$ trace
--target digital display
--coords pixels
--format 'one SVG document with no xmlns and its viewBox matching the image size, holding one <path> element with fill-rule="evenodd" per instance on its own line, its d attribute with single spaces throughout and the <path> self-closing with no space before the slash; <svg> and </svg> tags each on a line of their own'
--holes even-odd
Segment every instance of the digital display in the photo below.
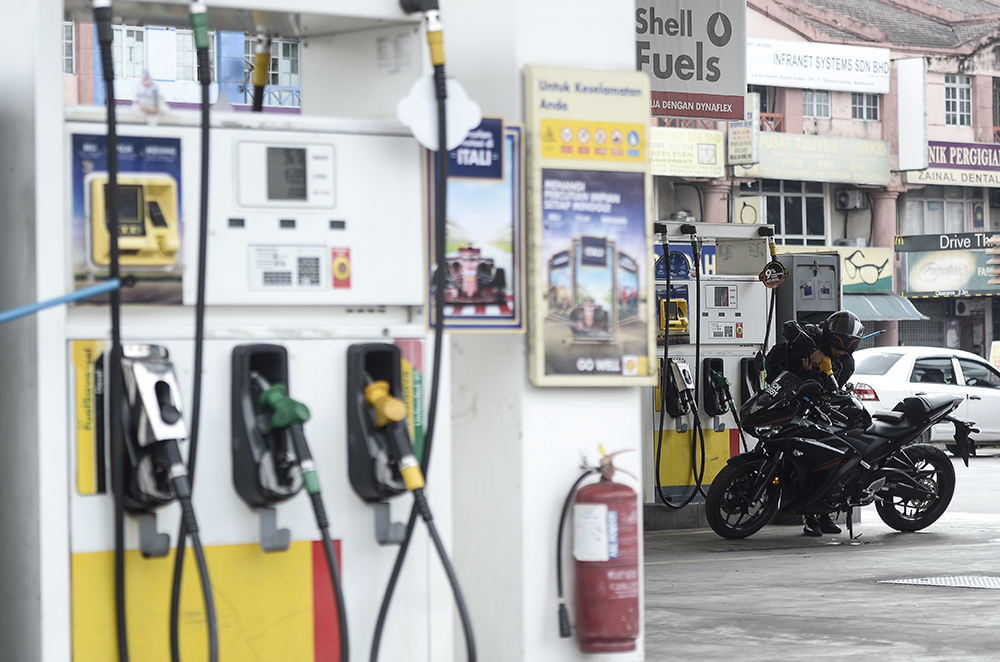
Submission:
<svg viewBox="0 0 1000 662">
<path fill-rule="evenodd" d="M 145 235 L 145 215 L 143 211 L 143 187 L 139 185 L 118 185 L 118 218 L 120 236 L 140 236 Z M 105 183 L 105 201 L 109 200 L 109 186 Z"/>
<path fill-rule="evenodd" d="M 269 200 L 307 200 L 307 189 L 306 148 L 291 148 L 267 147 L 267 184 Z"/>
</svg>

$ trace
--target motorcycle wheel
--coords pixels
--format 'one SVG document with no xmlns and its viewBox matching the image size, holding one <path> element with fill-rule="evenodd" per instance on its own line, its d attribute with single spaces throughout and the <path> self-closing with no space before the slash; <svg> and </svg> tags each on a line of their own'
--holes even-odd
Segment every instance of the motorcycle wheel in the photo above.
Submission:
<svg viewBox="0 0 1000 662">
<path fill-rule="evenodd" d="M 876 509 L 881 519 L 889 526 L 899 531 L 910 532 L 921 530 L 931 525 L 945 512 L 953 496 L 956 480 L 953 464 L 943 451 L 933 446 L 925 445 L 913 445 L 902 448 L 893 458 L 896 463 L 904 465 L 909 474 L 922 484 L 934 492 L 934 496 L 927 498 L 915 498 L 892 495 L 892 486 L 889 487 L 890 497 L 876 502 Z"/>
<path fill-rule="evenodd" d="M 717 475 L 713 481 L 706 498 L 706 518 L 713 531 L 726 539 L 736 539 L 748 537 L 758 531 L 771 520 L 778 506 L 779 489 L 777 485 L 768 485 L 758 500 L 752 500 L 752 495 L 758 488 L 764 477 L 761 472 L 761 465 L 743 464 L 741 465 L 726 465 Z"/>
</svg>

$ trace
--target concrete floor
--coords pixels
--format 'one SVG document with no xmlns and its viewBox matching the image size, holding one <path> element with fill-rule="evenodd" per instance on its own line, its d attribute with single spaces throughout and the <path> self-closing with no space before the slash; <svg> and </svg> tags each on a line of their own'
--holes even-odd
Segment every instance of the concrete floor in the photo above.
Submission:
<svg viewBox="0 0 1000 662">
<path fill-rule="evenodd" d="M 653 662 L 728 660 L 738 661 L 853 660 L 945 661 L 1000 660 L 1000 478 L 1000 450 L 983 449 L 967 468 L 956 459 L 957 487 L 951 506 L 938 522 L 921 532 L 903 535 L 884 525 L 871 505 L 865 509 L 854 531 L 862 536 L 851 542 L 846 534 L 816 538 L 802 536 L 802 526 L 769 526 L 747 540 L 727 541 L 708 529 L 653 532 L 645 535 L 646 661 Z M 996 577 L 997 590 L 878 583 L 883 580 L 961 576 Z"/>
</svg>

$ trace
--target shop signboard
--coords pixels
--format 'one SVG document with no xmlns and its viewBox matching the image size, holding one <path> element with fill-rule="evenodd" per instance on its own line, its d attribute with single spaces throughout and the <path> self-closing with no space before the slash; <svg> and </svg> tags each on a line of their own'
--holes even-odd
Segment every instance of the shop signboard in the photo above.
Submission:
<svg viewBox="0 0 1000 662">
<path fill-rule="evenodd" d="M 745 120 L 728 123 L 727 137 L 728 141 L 727 159 L 728 165 L 750 165 L 759 161 L 760 111 L 759 93 L 752 93 L 745 96 Z"/>
<path fill-rule="evenodd" d="M 808 89 L 888 94 L 890 83 L 890 49 L 882 48 L 808 42 L 758 39 L 747 39 L 747 83 L 756 85 Z"/>
<path fill-rule="evenodd" d="M 830 247 L 824 246 L 809 247 L 799 246 L 777 246 L 777 253 L 840 252 L 843 261 L 841 270 L 842 290 L 843 294 L 872 293 L 893 293 L 893 249 L 889 248 L 845 246 Z"/>
<path fill-rule="evenodd" d="M 981 187 L 1000 187 L 1000 144 L 984 143 L 957 143 L 930 141 L 928 145 L 928 167 L 924 170 L 906 172 L 907 183 Z"/>
<path fill-rule="evenodd" d="M 725 176 L 724 147 L 724 137 L 722 131 L 690 129 L 653 127 L 649 129 L 650 141 L 650 166 L 652 175 L 665 176 L 719 178 Z"/>
<path fill-rule="evenodd" d="M 524 70 L 529 141 L 528 202 L 530 233 L 529 330 L 530 378 L 536 386 L 625 386 L 654 385 L 656 378 L 651 196 L 651 176 L 649 170 L 649 78 L 641 72 L 614 72 L 530 66 Z M 717 161 L 722 159 L 721 142 L 716 145 Z M 621 95 L 615 90 L 635 91 Z"/>
<path fill-rule="evenodd" d="M 951 296 L 1000 295 L 1000 286 L 988 284 L 991 278 L 987 264 L 986 242 L 992 235 L 985 233 L 954 233 L 935 235 L 905 236 L 896 237 L 894 250 L 901 255 L 902 292 L 904 296 L 915 298 Z"/>
<path fill-rule="evenodd" d="M 646 73 L 651 81 L 651 111 L 654 116 L 671 116 L 725 120 L 743 120 L 746 89 L 746 0 L 636 0 L 635 16 L 637 69 Z"/>
<path fill-rule="evenodd" d="M 751 166 L 734 166 L 734 176 L 740 177 L 796 180 L 805 181 L 878 185 L 888 185 L 890 180 L 889 145 L 885 141 L 765 132 L 760 135 L 760 162 Z"/>
</svg>

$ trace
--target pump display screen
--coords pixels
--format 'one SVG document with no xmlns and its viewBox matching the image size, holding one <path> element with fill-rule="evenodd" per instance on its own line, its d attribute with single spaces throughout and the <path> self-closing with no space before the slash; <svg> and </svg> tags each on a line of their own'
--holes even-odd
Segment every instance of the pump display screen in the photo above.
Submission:
<svg viewBox="0 0 1000 662">
<path fill-rule="evenodd" d="M 143 211 L 143 188 L 139 185 L 118 185 L 118 201 L 119 235 L 124 236 L 145 236 L 145 215 Z M 109 186 L 105 183 L 105 200 L 109 199 L 108 190 Z"/>
<path fill-rule="evenodd" d="M 269 200 L 294 200 L 307 201 L 307 196 L 306 184 L 307 180 L 306 148 L 293 148 L 267 147 L 267 184 Z"/>
</svg>

